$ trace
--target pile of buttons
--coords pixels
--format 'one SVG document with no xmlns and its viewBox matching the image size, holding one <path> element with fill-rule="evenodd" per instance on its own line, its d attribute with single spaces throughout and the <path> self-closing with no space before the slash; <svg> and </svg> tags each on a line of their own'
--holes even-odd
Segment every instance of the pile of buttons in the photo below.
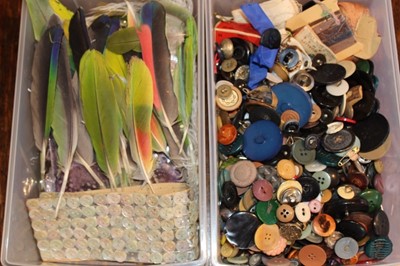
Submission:
<svg viewBox="0 0 400 266">
<path fill-rule="evenodd" d="M 372 262 L 386 258 L 392 251 L 392 243 L 389 237 L 389 219 L 382 207 L 382 195 L 384 191 L 382 178 L 383 164 L 381 159 L 388 151 L 391 143 L 389 122 L 379 111 L 380 101 L 374 96 L 379 84 L 378 79 L 374 74 L 374 64 L 370 59 L 377 50 L 370 47 L 380 42 L 373 38 L 365 42 L 357 32 L 354 24 L 359 26 L 368 12 L 367 8 L 354 4 L 358 11 L 341 2 L 336 11 L 331 8 L 331 1 L 312 1 L 301 7 L 296 1 L 270 0 L 265 4 L 280 3 L 291 8 L 280 17 L 268 14 L 261 4 L 243 4 L 239 10 L 232 11 L 233 18 L 218 16 L 219 20 L 215 28 L 216 41 L 215 60 L 218 152 L 219 156 L 218 190 L 221 237 L 220 254 L 225 263 L 257 265 L 343 265 Z M 335 45 L 343 45 L 343 36 L 332 45 L 320 34 L 311 42 L 321 45 L 320 53 L 311 53 L 303 39 L 297 38 L 300 28 L 290 33 L 285 25 L 277 27 L 278 19 L 285 15 L 286 26 L 308 11 L 312 15 L 325 10 L 325 21 L 333 20 L 333 26 L 349 27 L 345 33 L 354 37 L 354 48 L 340 52 Z M 356 24 L 346 11 L 351 10 L 359 20 Z M 310 36 L 317 36 L 318 27 L 314 27 Z"/>
</svg>

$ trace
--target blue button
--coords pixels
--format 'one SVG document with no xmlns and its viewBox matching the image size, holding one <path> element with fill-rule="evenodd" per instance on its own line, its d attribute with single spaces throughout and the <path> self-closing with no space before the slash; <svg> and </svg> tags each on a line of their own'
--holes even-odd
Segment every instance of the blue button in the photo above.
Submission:
<svg viewBox="0 0 400 266">
<path fill-rule="evenodd" d="M 274 122 L 267 120 L 260 120 L 248 126 L 250 127 L 244 132 L 243 148 L 243 152 L 248 159 L 255 161 L 264 161 L 269 160 L 275 157 L 279 152 L 282 145 L 283 139 L 281 132 L 279 128 Z"/>
</svg>

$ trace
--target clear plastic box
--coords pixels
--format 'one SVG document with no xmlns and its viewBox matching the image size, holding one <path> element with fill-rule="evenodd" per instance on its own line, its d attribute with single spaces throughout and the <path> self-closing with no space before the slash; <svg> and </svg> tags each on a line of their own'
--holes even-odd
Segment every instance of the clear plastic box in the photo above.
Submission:
<svg viewBox="0 0 400 266">
<path fill-rule="evenodd" d="M 52 263 L 43 263 L 39 255 L 25 204 L 27 199 L 37 197 L 39 193 L 39 185 L 34 173 L 39 173 L 38 161 L 32 160 L 34 153 L 34 144 L 32 132 L 32 124 L 28 90 L 31 82 L 31 69 L 34 47 L 34 38 L 30 19 L 25 1 L 23 1 L 21 15 L 20 34 L 14 104 L 9 163 L 7 191 L 1 255 L 1 265 L 56 265 Z M 199 164 L 198 168 L 199 184 L 199 246 L 200 250 L 198 258 L 191 262 L 173 265 L 205 265 L 208 259 L 207 238 L 208 230 L 206 186 L 206 165 L 205 154 L 206 150 L 205 137 L 205 119 L 204 74 L 204 47 L 203 34 L 204 23 L 203 18 L 204 2 L 193 0 L 194 14 L 198 25 L 199 39 L 197 84 L 198 92 L 197 98 L 198 102 L 197 110 L 198 114 L 198 138 Z M 121 265 L 121 263 L 101 262 L 86 263 L 96 265 L 102 264 L 107 265 Z M 75 1 L 66 0 L 73 6 Z M 105 2 L 93 0 L 92 3 Z"/>
<path fill-rule="evenodd" d="M 379 77 L 380 83 L 379 87 L 377 91 L 377 96 L 381 104 L 380 109 L 380 113 L 384 114 L 390 123 L 392 139 L 392 147 L 388 153 L 384 158 L 384 163 L 385 169 L 383 174 L 385 190 L 383 197 L 383 204 L 385 211 L 389 217 L 391 225 L 390 235 L 389 236 L 393 243 L 393 253 L 383 261 L 378 263 L 382 265 L 400 265 L 400 233 L 397 227 L 400 222 L 400 213 L 399 209 L 400 203 L 400 184 L 399 180 L 400 168 L 400 114 L 399 112 L 400 102 L 399 88 L 400 90 L 399 67 L 397 53 L 392 11 L 392 4 L 391 0 L 363 0 L 357 1 L 351 0 L 347 2 L 357 2 L 365 5 L 369 7 L 372 14 L 376 17 L 378 24 L 378 31 L 382 38 L 382 42 L 378 52 L 373 59 L 375 66 L 375 74 Z M 218 167 L 217 144 L 216 135 L 215 84 L 213 70 L 214 49 L 213 28 L 216 22 L 214 14 L 229 15 L 231 10 L 239 8 L 241 4 L 250 2 L 243 0 L 221 0 L 217 1 L 207 0 L 205 18 L 206 25 L 205 32 L 207 44 L 206 45 L 208 85 L 209 95 L 208 99 L 209 107 L 209 117 L 210 121 L 209 125 L 210 161 L 210 196 L 211 200 L 210 207 L 211 232 L 210 241 L 211 256 L 210 261 L 212 265 L 223 265 L 220 256 L 220 244 L 219 233 L 220 229 L 218 207 L 217 182 Z M 254 2 L 263 2 L 261 1 L 251 1 Z"/>
</svg>

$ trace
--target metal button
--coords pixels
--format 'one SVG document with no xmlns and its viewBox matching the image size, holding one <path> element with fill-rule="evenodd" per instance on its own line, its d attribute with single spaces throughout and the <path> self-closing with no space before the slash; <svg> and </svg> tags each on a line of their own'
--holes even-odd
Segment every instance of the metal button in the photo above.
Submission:
<svg viewBox="0 0 400 266">
<path fill-rule="evenodd" d="M 304 70 L 300 70 L 292 77 L 291 82 L 296 84 L 303 88 L 303 90 L 307 92 L 313 89 L 314 85 L 314 78 L 308 72 Z"/>
<path fill-rule="evenodd" d="M 336 231 L 329 236 L 324 238 L 324 241 L 326 244 L 330 249 L 334 249 L 336 242 L 341 238 L 345 236 L 340 232 Z"/>
<path fill-rule="evenodd" d="M 239 108 L 242 102 L 242 95 L 240 91 L 240 90 L 233 86 L 233 84 L 221 84 L 217 89 L 217 93 L 216 102 L 217 106 L 223 110 L 228 111 L 233 111 Z"/>
<path fill-rule="evenodd" d="M 220 48 L 224 59 L 228 59 L 232 58 L 234 49 L 234 46 L 232 40 L 228 38 L 227 38 L 223 40 L 222 40 L 220 44 Z"/>
<path fill-rule="evenodd" d="M 280 226 L 280 235 L 288 241 L 292 243 L 300 238 L 302 234 L 302 230 L 299 225 L 292 223 L 285 223 Z"/>
</svg>

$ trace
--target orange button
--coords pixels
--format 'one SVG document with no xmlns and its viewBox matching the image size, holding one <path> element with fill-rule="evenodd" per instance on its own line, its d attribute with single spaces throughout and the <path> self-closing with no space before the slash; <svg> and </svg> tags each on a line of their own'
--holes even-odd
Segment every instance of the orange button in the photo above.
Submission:
<svg viewBox="0 0 400 266">
<path fill-rule="evenodd" d="M 295 215 L 294 209 L 289 205 L 287 204 L 281 204 L 283 205 L 279 206 L 276 212 L 277 219 L 282 222 L 286 223 L 292 221 Z"/>
<path fill-rule="evenodd" d="M 317 104 L 313 104 L 312 107 L 312 112 L 308 122 L 313 123 L 317 122 L 320 118 L 322 114 L 322 112 L 320 108 Z"/>
<path fill-rule="evenodd" d="M 332 194 L 331 190 L 327 189 L 325 191 L 324 189 L 321 193 L 321 203 L 325 203 L 331 200 L 332 196 Z"/>
<path fill-rule="evenodd" d="M 298 254 L 299 260 L 304 266 L 320 266 L 324 265 L 327 259 L 327 257 L 326 253 L 323 248 L 320 247 L 316 245 L 306 245 L 300 250 Z"/>
<path fill-rule="evenodd" d="M 232 144 L 235 140 L 237 136 L 237 130 L 235 126 L 231 124 L 224 124 L 218 131 L 218 142 L 224 145 L 228 145 Z"/>
<path fill-rule="evenodd" d="M 296 175 L 296 168 L 294 163 L 293 162 L 293 161 L 287 159 L 283 159 L 279 161 L 277 165 L 277 171 L 278 175 L 282 177 L 283 179 L 288 180 L 293 179 Z"/>
<path fill-rule="evenodd" d="M 255 233 L 254 238 L 255 245 L 261 250 L 265 252 L 267 252 L 274 249 L 278 243 L 281 237 L 280 238 L 279 228 L 276 224 L 272 225 L 262 224 L 263 225 L 259 226 Z"/>
<path fill-rule="evenodd" d="M 336 227 L 336 223 L 334 219 L 329 215 L 321 213 L 316 216 L 313 220 L 312 225 L 314 232 L 320 236 L 324 237 L 328 237 L 329 236 L 335 231 Z"/>
</svg>

